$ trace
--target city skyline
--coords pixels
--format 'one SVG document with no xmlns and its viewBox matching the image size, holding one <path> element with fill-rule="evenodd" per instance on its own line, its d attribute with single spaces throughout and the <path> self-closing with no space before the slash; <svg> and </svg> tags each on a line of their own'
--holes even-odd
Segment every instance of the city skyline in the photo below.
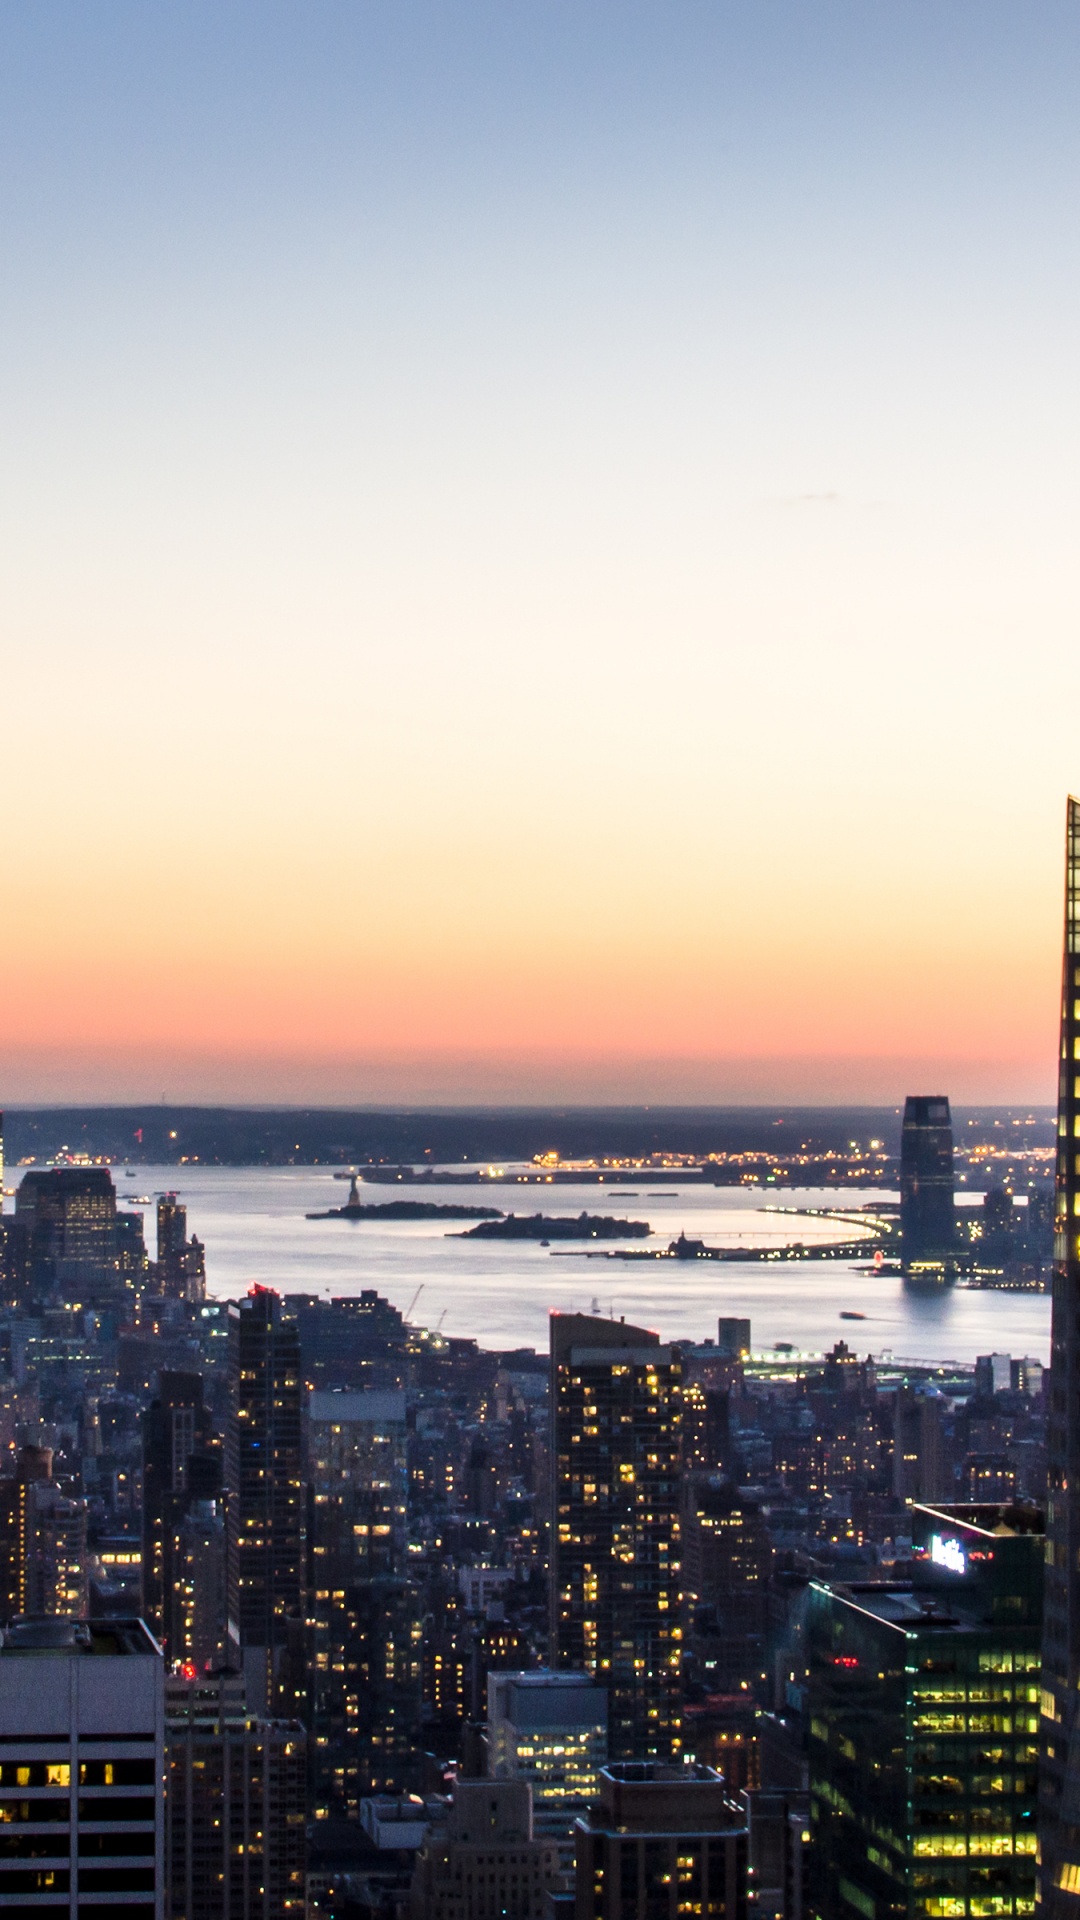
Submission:
<svg viewBox="0 0 1080 1920">
<path fill-rule="evenodd" d="M 167 21 L 114 0 L 64 16 L 11 15 L 0 27 L 4 567 L 5 899 L 1 1073 L 6 1100 L 605 1101 L 893 1100 L 923 1084 L 963 1101 L 1050 1101 L 1056 1012 L 1060 799 L 1080 781 L 1069 721 L 1078 686 L 1074 349 L 1077 19 L 1065 6 L 739 7 L 388 7 L 192 7 Z"/>
</svg>

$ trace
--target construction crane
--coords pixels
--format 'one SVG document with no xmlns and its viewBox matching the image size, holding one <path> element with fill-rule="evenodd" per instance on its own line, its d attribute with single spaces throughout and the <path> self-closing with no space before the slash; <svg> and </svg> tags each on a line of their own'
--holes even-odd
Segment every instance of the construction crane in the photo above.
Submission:
<svg viewBox="0 0 1080 1920">
<path fill-rule="evenodd" d="M 424 1289 L 424 1283 L 421 1283 L 414 1295 L 404 1316 L 405 1323 L 410 1322 L 413 1311 Z"/>
</svg>

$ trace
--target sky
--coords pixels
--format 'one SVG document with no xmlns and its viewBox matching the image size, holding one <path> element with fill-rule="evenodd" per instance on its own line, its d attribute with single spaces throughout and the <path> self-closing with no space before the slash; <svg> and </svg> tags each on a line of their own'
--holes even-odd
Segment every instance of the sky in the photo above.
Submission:
<svg viewBox="0 0 1080 1920">
<path fill-rule="evenodd" d="M 69 2 L 0 14 L 0 761 L 3 803 L 0 1079 L 3 1100 L 895 1102 L 910 1090 L 1020 1103 L 1053 1099 L 1065 794 L 1080 785 L 1078 261 L 1080 13 L 1056 0 L 814 0 L 467 0 Z"/>
</svg>

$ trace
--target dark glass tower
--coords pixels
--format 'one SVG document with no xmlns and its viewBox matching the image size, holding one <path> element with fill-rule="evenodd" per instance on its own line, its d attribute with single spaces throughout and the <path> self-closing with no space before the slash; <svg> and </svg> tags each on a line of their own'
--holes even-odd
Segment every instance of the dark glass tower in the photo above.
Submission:
<svg viewBox="0 0 1080 1920">
<path fill-rule="evenodd" d="M 1040 1620 L 1044 1569 L 1043 1513 L 1033 1506 L 977 1505 L 914 1507 L 912 1580 L 811 1583 L 806 1631 L 811 1821 L 807 1915 L 826 1920 L 986 1920 L 1033 1914 L 1035 1904 Z"/>
<path fill-rule="evenodd" d="M 175 1654 L 172 1609 L 176 1589 L 175 1532 L 187 1511 L 194 1493 L 191 1472 L 193 1457 L 210 1465 L 208 1450 L 212 1441 L 211 1418 L 204 1404 L 202 1376 L 162 1370 L 158 1395 L 143 1415 L 143 1538 L 142 1597 L 144 1619 L 170 1655 Z"/>
<path fill-rule="evenodd" d="M 1080 1916 L 1080 1557 L 1080 1112 L 1080 801 L 1070 796 L 1067 811 L 1065 918 L 1060 1052 L 1051 1361 L 1051 1397 L 1048 1426 L 1047 1556 L 1043 1645 L 1042 1704 L 1041 1910 L 1049 1917 Z"/>
<path fill-rule="evenodd" d="M 901 1215 L 902 1261 L 905 1273 L 928 1278 L 944 1278 L 955 1255 L 956 1239 L 954 1202 L 953 1143 L 949 1102 L 945 1096 L 909 1096 L 905 1102 L 901 1151 Z"/>
<path fill-rule="evenodd" d="M 255 1285 L 239 1307 L 229 1309 L 231 1407 L 227 1477 L 229 1491 L 231 1616 L 238 1625 L 250 1705 L 292 1715 L 302 1697 L 306 1538 L 301 1426 L 300 1344 L 296 1324 L 283 1318 L 279 1296 L 270 1289 Z"/>
</svg>

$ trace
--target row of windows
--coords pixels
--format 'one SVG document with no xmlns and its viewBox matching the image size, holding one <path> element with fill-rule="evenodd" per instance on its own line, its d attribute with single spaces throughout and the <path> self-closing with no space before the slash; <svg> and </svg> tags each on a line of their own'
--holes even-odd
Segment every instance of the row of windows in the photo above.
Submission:
<svg viewBox="0 0 1080 1920">
<path fill-rule="evenodd" d="M 79 1785 L 104 1786 L 154 1785 L 155 1781 L 155 1762 L 151 1759 L 118 1759 L 114 1760 L 80 1762 L 78 1770 Z M 0 1788 L 39 1788 L 71 1785 L 71 1769 L 69 1764 L 44 1761 L 17 1762 L 8 1761 L 0 1763 Z"/>
<path fill-rule="evenodd" d="M 57 1868 L 35 1868 L 0 1872 L 0 1901 L 6 1909 L 11 1896 L 50 1893 L 67 1893 L 70 1888 L 70 1870 Z M 150 1867 L 111 1867 L 100 1869 L 80 1868 L 79 1893 L 147 1891 L 153 1893 L 155 1886 L 155 1869 Z"/>
<path fill-rule="evenodd" d="M 1009 1832 L 959 1834 L 950 1832 L 915 1836 L 912 1853 L 917 1857 L 991 1857 L 1021 1855 L 1034 1855 L 1036 1851 L 1036 1836 L 1033 1831 L 1013 1834 Z"/>
</svg>

